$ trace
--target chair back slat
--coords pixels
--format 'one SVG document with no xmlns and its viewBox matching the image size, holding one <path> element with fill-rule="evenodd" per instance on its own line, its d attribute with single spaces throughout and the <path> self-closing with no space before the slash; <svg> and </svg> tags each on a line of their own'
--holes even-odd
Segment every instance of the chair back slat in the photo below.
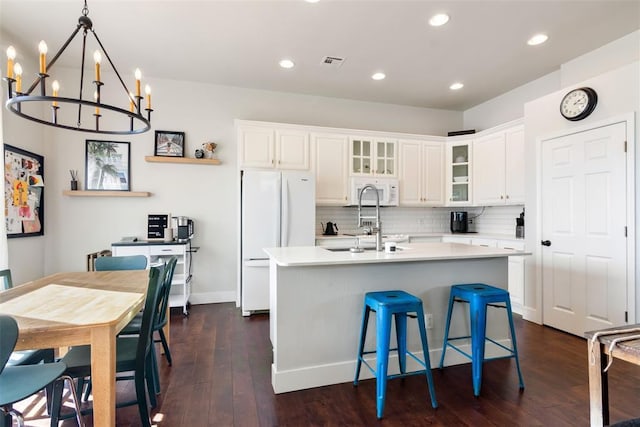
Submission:
<svg viewBox="0 0 640 427">
<path fill-rule="evenodd" d="M 10 269 L 2 269 L 4 270 L 0 270 L 0 282 L 2 282 L 0 285 L 0 289 L 4 290 L 13 288 L 12 280 L 11 271 Z"/>
<path fill-rule="evenodd" d="M 147 257 L 143 255 L 131 255 L 133 256 L 100 257 L 95 260 L 95 271 L 133 270 L 142 270 L 147 268 Z"/>
<path fill-rule="evenodd" d="M 0 373 L 2 372 L 14 349 L 18 336 L 18 327 L 17 323 L 13 317 L 5 315 L 0 315 Z"/>
<path fill-rule="evenodd" d="M 177 262 L 177 256 L 172 256 L 166 264 L 165 268 L 163 284 L 163 288 L 161 292 L 158 311 L 156 315 L 156 321 L 154 325 L 155 330 L 159 329 L 165 326 L 168 320 L 167 312 L 168 310 L 169 298 L 173 277 Z"/>
<path fill-rule="evenodd" d="M 142 319 L 136 356 L 136 371 L 144 373 L 144 364 L 147 356 L 151 348 L 152 338 L 152 329 L 158 306 L 158 302 L 163 285 L 164 271 L 164 266 L 151 267 L 149 273 L 149 284 L 142 314 Z"/>
</svg>

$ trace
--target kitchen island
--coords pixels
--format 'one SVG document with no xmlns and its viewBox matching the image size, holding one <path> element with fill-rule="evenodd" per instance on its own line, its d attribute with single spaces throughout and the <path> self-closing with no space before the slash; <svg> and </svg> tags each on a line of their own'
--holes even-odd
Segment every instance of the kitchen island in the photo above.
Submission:
<svg viewBox="0 0 640 427">
<path fill-rule="evenodd" d="M 270 258 L 270 336 L 273 347 L 272 384 L 275 393 L 279 393 L 353 381 L 362 312 L 365 292 L 400 289 L 421 297 L 425 311 L 432 319 L 427 325 L 432 367 L 437 365 L 440 355 L 450 286 L 454 284 L 481 282 L 507 289 L 508 257 L 528 253 L 504 249 L 475 246 L 453 243 L 400 244 L 396 253 L 369 251 L 357 253 L 342 250 L 334 251 L 319 247 L 289 247 L 265 249 Z M 487 335 L 503 343 L 509 344 L 508 324 L 503 310 L 492 310 L 488 313 Z M 451 336 L 467 335 L 468 307 L 457 303 L 451 327 Z M 416 322 L 409 321 L 407 335 L 409 349 L 421 357 L 419 337 Z M 368 330 L 367 349 L 373 349 L 375 336 L 375 316 L 371 316 Z M 452 351 L 447 353 L 445 364 L 469 363 L 466 359 Z M 397 358 L 390 357 L 389 373 L 397 373 Z M 487 356 L 498 354 L 497 350 L 488 345 Z M 363 370 L 360 378 L 371 378 L 370 372 Z M 417 365 L 410 365 L 408 358 L 408 369 L 418 369 Z M 396 337 L 392 334 L 392 348 Z"/>
</svg>

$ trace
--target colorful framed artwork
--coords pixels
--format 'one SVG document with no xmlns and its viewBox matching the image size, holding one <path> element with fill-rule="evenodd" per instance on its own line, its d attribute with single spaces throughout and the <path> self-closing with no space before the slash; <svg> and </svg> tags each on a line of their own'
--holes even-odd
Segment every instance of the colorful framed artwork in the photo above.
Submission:
<svg viewBox="0 0 640 427">
<path fill-rule="evenodd" d="M 95 191 L 130 191 L 130 142 L 124 142 L 91 140 L 86 140 L 85 165 L 85 180 L 86 190 Z"/>
<path fill-rule="evenodd" d="M 184 157 L 185 139 L 185 132 L 164 131 L 158 130 L 155 133 L 155 145 L 154 154 L 155 156 L 176 157 Z"/>
<path fill-rule="evenodd" d="M 4 184 L 6 223 L 6 233 L 8 238 L 39 236 L 44 235 L 44 157 L 34 153 L 9 145 L 4 143 Z"/>
</svg>

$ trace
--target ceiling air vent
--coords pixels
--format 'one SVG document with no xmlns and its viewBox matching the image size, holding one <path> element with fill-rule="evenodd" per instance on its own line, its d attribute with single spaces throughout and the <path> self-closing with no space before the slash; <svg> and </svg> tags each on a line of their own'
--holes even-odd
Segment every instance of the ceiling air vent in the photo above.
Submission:
<svg viewBox="0 0 640 427">
<path fill-rule="evenodd" d="M 344 58 L 328 56 L 326 56 L 321 60 L 321 65 L 326 66 L 328 66 L 332 68 L 338 68 L 342 65 L 345 60 Z"/>
</svg>

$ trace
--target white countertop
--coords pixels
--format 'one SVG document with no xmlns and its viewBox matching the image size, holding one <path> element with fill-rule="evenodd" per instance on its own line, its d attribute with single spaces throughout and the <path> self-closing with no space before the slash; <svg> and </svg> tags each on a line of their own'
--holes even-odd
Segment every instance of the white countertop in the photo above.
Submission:
<svg viewBox="0 0 640 427">
<path fill-rule="evenodd" d="M 439 232 L 408 232 L 406 233 L 397 233 L 393 234 L 387 233 L 383 233 L 384 237 L 390 240 L 395 236 L 408 237 L 433 237 L 435 238 L 442 237 L 477 238 L 486 239 L 523 241 L 525 239 L 516 237 L 512 234 L 477 233 L 461 233 Z M 357 237 L 363 238 L 366 237 L 374 237 L 376 236 L 360 234 L 358 235 L 342 234 L 338 234 L 336 235 L 316 235 L 316 239 L 326 239 L 330 240 L 337 239 L 353 239 Z"/>
<path fill-rule="evenodd" d="M 368 250 L 361 253 L 352 253 L 348 251 L 332 251 L 319 246 L 293 247 L 265 248 L 264 250 L 277 265 L 286 267 L 331 265 L 421 261 L 466 259 L 477 258 L 491 258 L 524 255 L 530 255 L 530 252 L 518 251 L 506 249 L 492 248 L 454 243 L 402 243 L 397 246 L 398 250 L 394 253 L 378 252 L 374 250 Z"/>
</svg>

